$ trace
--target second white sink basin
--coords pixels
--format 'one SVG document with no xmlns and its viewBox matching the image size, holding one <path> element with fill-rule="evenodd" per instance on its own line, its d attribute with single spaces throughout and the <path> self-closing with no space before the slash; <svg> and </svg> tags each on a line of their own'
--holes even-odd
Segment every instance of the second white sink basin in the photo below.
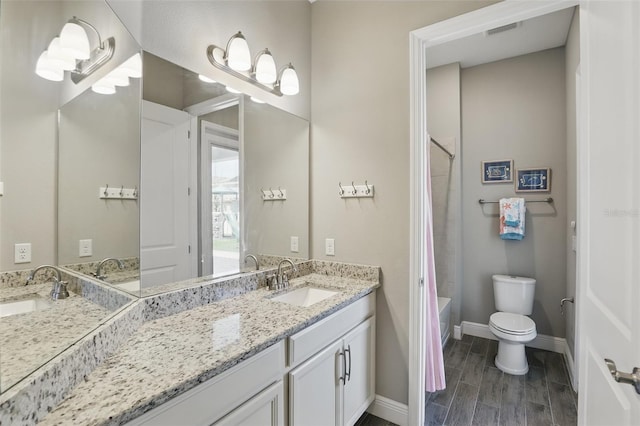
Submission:
<svg viewBox="0 0 640 426">
<path fill-rule="evenodd" d="M 52 303 L 36 294 L 32 294 L 21 300 L 16 300 L 16 301 L 0 303 L 0 317 L 3 317 L 20 314 L 46 309 L 50 307 Z"/>
<path fill-rule="evenodd" d="M 303 307 L 307 307 L 326 299 L 338 293 L 339 292 L 315 287 L 303 287 L 285 293 L 281 295 L 271 298 L 271 300 L 286 303 L 297 306 Z"/>
</svg>

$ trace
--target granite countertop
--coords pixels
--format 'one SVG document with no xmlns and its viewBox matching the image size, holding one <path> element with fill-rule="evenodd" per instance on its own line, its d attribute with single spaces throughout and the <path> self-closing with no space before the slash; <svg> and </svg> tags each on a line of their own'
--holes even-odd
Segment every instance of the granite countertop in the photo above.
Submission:
<svg viewBox="0 0 640 426">
<path fill-rule="evenodd" d="M 17 287 L 3 288 L 0 292 L 0 303 L 18 301 L 30 297 L 36 297 L 49 304 L 48 308 L 27 313 L 8 316 L 0 318 L 0 346 L 1 350 L 0 369 L 1 384 L 3 391 L 25 377 L 78 340 L 78 336 L 82 336 L 90 332 L 110 315 L 110 311 L 70 291 L 69 298 L 52 301 L 50 295 L 52 283 L 19 286 Z"/>
<path fill-rule="evenodd" d="M 275 292 L 263 288 L 176 314 L 144 323 L 117 351 L 75 387 L 60 404 L 39 423 L 43 425 L 90 425 L 121 424 L 133 419 L 174 397 L 190 389 L 287 337 L 331 314 L 373 291 L 379 286 L 378 282 L 313 273 L 291 280 L 289 290 Z M 338 294 L 306 308 L 269 300 L 274 295 L 308 284 L 340 290 Z"/>
</svg>

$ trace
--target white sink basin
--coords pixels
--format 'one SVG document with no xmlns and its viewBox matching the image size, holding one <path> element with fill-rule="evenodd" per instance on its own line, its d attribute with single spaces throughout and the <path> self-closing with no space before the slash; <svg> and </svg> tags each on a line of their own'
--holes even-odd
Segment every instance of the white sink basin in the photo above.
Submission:
<svg viewBox="0 0 640 426">
<path fill-rule="evenodd" d="M 0 303 L 0 317 L 3 317 L 20 314 L 46 309 L 50 307 L 51 303 L 47 300 L 36 294 L 34 294 L 25 299 L 9 302 Z"/>
<path fill-rule="evenodd" d="M 302 287 L 272 298 L 270 300 L 286 303 L 297 306 L 303 307 L 307 307 L 326 299 L 338 293 L 339 292 L 320 288 L 310 287 Z"/>
</svg>

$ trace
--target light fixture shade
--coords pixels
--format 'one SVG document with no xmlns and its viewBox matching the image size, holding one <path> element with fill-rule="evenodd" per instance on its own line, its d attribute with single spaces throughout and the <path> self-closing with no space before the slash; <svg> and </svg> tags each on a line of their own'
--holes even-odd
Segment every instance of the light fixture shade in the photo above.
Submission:
<svg viewBox="0 0 640 426">
<path fill-rule="evenodd" d="M 110 84 L 114 86 L 123 86 L 121 87 L 128 86 L 130 84 L 128 75 L 122 72 L 115 72 L 119 70 L 115 69 L 102 79 L 105 83 Z"/>
<path fill-rule="evenodd" d="M 59 37 L 55 37 L 48 46 L 47 53 L 49 60 L 57 67 L 68 71 L 75 70 L 76 66 L 76 60 L 68 51 L 64 51 L 60 46 L 60 41 Z"/>
<path fill-rule="evenodd" d="M 208 77 L 201 74 L 198 75 L 199 80 L 200 80 L 206 83 L 216 83 L 216 81 Z"/>
<path fill-rule="evenodd" d="M 240 31 L 229 40 L 227 48 L 227 63 L 230 68 L 237 71 L 247 71 L 251 69 L 251 57 L 249 48 L 245 38 Z"/>
<path fill-rule="evenodd" d="M 255 103 L 260 104 L 264 104 L 265 102 L 257 98 L 252 96 L 251 98 L 250 96 L 250 100 L 254 102 Z"/>
<path fill-rule="evenodd" d="M 299 93 L 299 82 L 297 74 L 295 70 L 290 63 L 282 72 L 280 80 L 280 91 L 285 95 L 295 95 Z"/>
<path fill-rule="evenodd" d="M 255 74 L 257 81 L 263 84 L 274 84 L 277 79 L 277 74 L 276 65 L 272 55 L 267 48 L 264 52 L 259 55 L 256 63 Z"/>
<path fill-rule="evenodd" d="M 100 94 L 106 94 L 108 95 L 113 94 L 117 91 L 116 90 L 114 85 L 104 78 L 99 80 L 91 86 L 92 90 L 93 91 Z"/>
<path fill-rule="evenodd" d="M 126 73 L 129 77 L 134 78 L 142 78 L 142 60 L 140 55 L 141 54 L 137 53 L 132 56 L 126 61 L 117 68 Z"/>
<path fill-rule="evenodd" d="M 234 94 L 238 94 L 242 93 L 242 92 L 230 86 L 227 86 L 225 87 L 228 92 Z"/>
<path fill-rule="evenodd" d="M 36 68 L 35 70 L 36 74 L 42 78 L 52 81 L 62 81 L 64 78 L 64 70 L 56 65 L 49 59 L 47 51 L 44 51 L 40 56 L 36 64 Z"/>
<path fill-rule="evenodd" d="M 60 45 L 61 49 L 77 59 L 81 60 L 90 59 L 91 51 L 88 37 L 83 27 L 78 24 L 71 22 L 69 22 L 64 25 L 60 34 Z"/>
</svg>

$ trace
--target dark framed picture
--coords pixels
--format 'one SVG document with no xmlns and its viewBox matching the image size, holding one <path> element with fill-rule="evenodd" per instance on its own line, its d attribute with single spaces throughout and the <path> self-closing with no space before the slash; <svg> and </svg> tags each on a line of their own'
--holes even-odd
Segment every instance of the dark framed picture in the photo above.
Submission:
<svg viewBox="0 0 640 426">
<path fill-rule="evenodd" d="M 481 167 L 482 177 L 482 183 L 508 183 L 513 182 L 513 160 L 508 159 L 506 160 L 482 161 Z"/>
<path fill-rule="evenodd" d="M 516 185 L 515 192 L 550 192 L 551 188 L 551 168 L 528 168 L 526 169 L 518 169 L 516 172 Z"/>
</svg>

